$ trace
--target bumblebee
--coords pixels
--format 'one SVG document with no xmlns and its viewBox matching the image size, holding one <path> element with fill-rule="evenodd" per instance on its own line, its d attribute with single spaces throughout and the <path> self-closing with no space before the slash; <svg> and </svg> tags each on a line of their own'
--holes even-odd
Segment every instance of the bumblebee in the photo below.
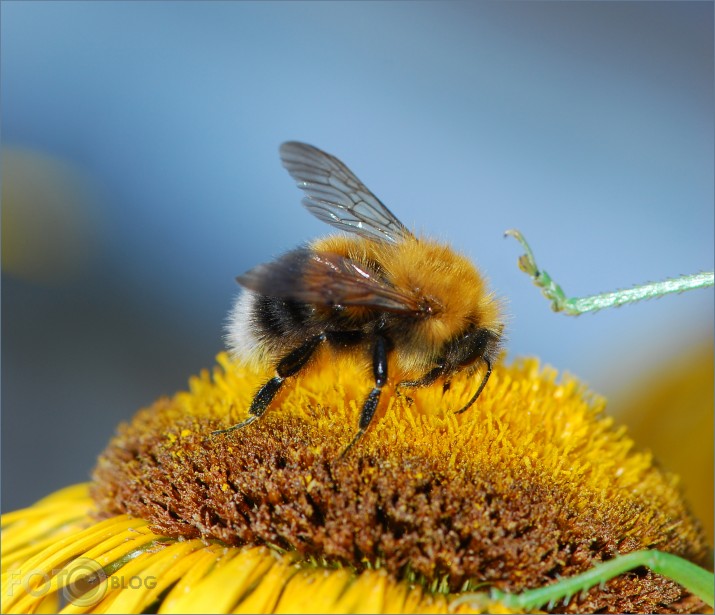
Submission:
<svg viewBox="0 0 715 615">
<path fill-rule="evenodd" d="M 246 420 L 217 434 L 243 428 L 262 416 L 287 379 L 310 367 L 310 360 L 323 345 L 341 352 L 355 352 L 372 362 L 373 387 L 366 395 L 359 417 L 357 432 L 343 454 L 347 452 L 366 431 L 376 411 L 384 385 L 397 382 L 397 388 L 429 386 L 441 378 L 447 386 L 452 375 L 466 369 L 470 374 L 485 369 L 482 378 L 470 401 L 456 412 L 464 412 L 475 402 L 486 385 L 499 350 L 504 326 L 500 302 L 489 292 L 485 280 L 472 263 L 449 246 L 411 233 L 375 195 L 338 159 L 310 145 L 298 142 L 285 142 L 280 148 L 281 161 L 305 195 L 301 202 L 313 215 L 349 235 L 332 235 L 293 250 L 271 262 L 259 265 L 236 279 L 243 288 L 229 315 L 226 339 L 231 355 L 243 361 L 275 364 L 275 375 L 256 392 Z"/>
</svg>

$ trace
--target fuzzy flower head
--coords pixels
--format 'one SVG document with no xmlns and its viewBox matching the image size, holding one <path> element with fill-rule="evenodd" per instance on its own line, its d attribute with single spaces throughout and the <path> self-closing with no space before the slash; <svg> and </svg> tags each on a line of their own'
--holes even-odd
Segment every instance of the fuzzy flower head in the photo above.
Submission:
<svg viewBox="0 0 715 615">
<path fill-rule="evenodd" d="M 457 375 L 447 390 L 440 385 L 399 393 L 386 386 L 383 402 L 367 433 L 344 458 L 340 455 L 355 433 L 361 401 L 370 385 L 364 366 L 347 357 L 320 355 L 312 369 L 293 378 L 261 419 L 234 433 L 211 435 L 243 419 L 254 392 L 271 374 L 234 362 L 222 353 L 213 372 L 191 379 L 189 391 L 156 402 L 122 427 L 99 459 L 85 512 L 104 520 L 95 526 L 77 516 L 70 532 L 83 528 L 83 546 L 72 556 L 97 558 L 110 580 L 128 566 L 157 571 L 161 589 L 133 593 L 132 613 L 151 608 L 165 613 L 190 610 L 274 612 L 279 611 L 447 611 L 455 594 L 492 587 L 515 593 L 585 571 L 598 562 L 641 549 L 666 550 L 701 564 L 707 560 L 707 547 L 700 528 L 683 503 L 673 477 L 656 469 L 649 454 L 633 451 L 633 441 L 602 412 L 603 403 L 570 377 L 558 382 L 555 373 L 530 360 L 496 368 L 479 401 L 465 414 L 454 414 L 473 394 L 474 381 Z M 624 575 L 554 608 L 578 612 L 687 612 L 703 608 L 702 603 L 670 580 L 643 569 L 636 574 Z M 118 523 L 125 538 L 100 548 L 101 529 Z M 127 592 L 110 590 L 91 606 L 115 609 Z M 460 605 L 459 609 L 505 610 L 485 597 L 483 604 Z M 26 553 L 14 558 L 10 567 L 27 568 Z M 22 532 L 21 516 L 7 530 Z M 50 534 L 65 527 L 59 521 Z"/>
</svg>

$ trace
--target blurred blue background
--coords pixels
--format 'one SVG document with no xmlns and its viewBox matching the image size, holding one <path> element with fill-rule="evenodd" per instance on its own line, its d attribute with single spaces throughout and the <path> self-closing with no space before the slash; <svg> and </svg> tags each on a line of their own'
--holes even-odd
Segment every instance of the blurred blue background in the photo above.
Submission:
<svg viewBox="0 0 715 615">
<path fill-rule="evenodd" d="M 532 355 L 581 377 L 600 393 L 614 395 L 645 369 L 676 358 L 696 341 L 713 336 L 713 292 L 705 290 L 575 319 L 554 314 L 516 264 L 521 248 L 502 231 L 517 226 L 531 242 L 538 260 L 572 295 L 583 295 L 713 268 L 713 4 L 701 2 L 402 2 L 386 3 L 34 2 L 2 2 L 1 71 L 3 199 L 2 389 L 2 509 L 25 505 L 54 489 L 86 478 L 117 424 L 157 398 L 185 387 L 189 376 L 210 365 L 222 345 L 222 324 L 237 289 L 234 276 L 330 229 L 301 209 L 299 192 L 280 165 L 277 150 L 282 140 L 302 139 L 338 156 L 409 226 L 447 240 L 474 259 L 508 303 L 508 356 Z"/>
</svg>

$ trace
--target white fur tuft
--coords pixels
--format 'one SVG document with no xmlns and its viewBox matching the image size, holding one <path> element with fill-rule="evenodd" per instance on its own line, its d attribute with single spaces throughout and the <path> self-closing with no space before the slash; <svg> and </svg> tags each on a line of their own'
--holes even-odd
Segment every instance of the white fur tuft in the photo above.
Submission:
<svg viewBox="0 0 715 615">
<path fill-rule="evenodd" d="M 257 295 L 250 290 L 242 289 L 235 302 L 228 316 L 225 339 L 229 351 L 233 358 L 251 363 L 261 362 L 265 357 L 264 343 L 257 334 L 254 316 L 256 307 Z"/>
</svg>

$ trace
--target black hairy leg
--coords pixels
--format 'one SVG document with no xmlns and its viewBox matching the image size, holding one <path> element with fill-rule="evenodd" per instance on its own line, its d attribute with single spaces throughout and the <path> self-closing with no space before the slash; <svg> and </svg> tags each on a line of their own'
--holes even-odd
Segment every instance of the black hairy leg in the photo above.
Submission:
<svg viewBox="0 0 715 615">
<path fill-rule="evenodd" d="M 262 416 L 284 383 L 285 379 L 298 373 L 308 362 L 318 347 L 326 338 L 324 333 L 311 338 L 281 359 L 276 366 L 276 375 L 263 385 L 255 395 L 249 409 L 249 417 L 243 421 L 229 428 L 212 432 L 212 435 L 223 434 L 240 429 L 250 424 Z"/>
<path fill-rule="evenodd" d="M 367 429 L 374 415 L 380 399 L 381 390 L 387 381 L 387 365 L 388 343 L 385 337 L 379 335 L 374 339 L 373 352 L 373 374 L 375 381 L 375 386 L 369 394 L 364 403 L 360 414 L 359 421 L 358 431 L 350 443 L 340 456 L 344 457 L 362 436 Z"/>
<path fill-rule="evenodd" d="M 432 384 L 441 376 L 445 374 L 445 365 L 441 361 L 438 365 L 421 377 L 417 379 L 409 381 L 402 381 L 397 386 L 398 388 L 415 388 L 428 386 Z"/>
</svg>

